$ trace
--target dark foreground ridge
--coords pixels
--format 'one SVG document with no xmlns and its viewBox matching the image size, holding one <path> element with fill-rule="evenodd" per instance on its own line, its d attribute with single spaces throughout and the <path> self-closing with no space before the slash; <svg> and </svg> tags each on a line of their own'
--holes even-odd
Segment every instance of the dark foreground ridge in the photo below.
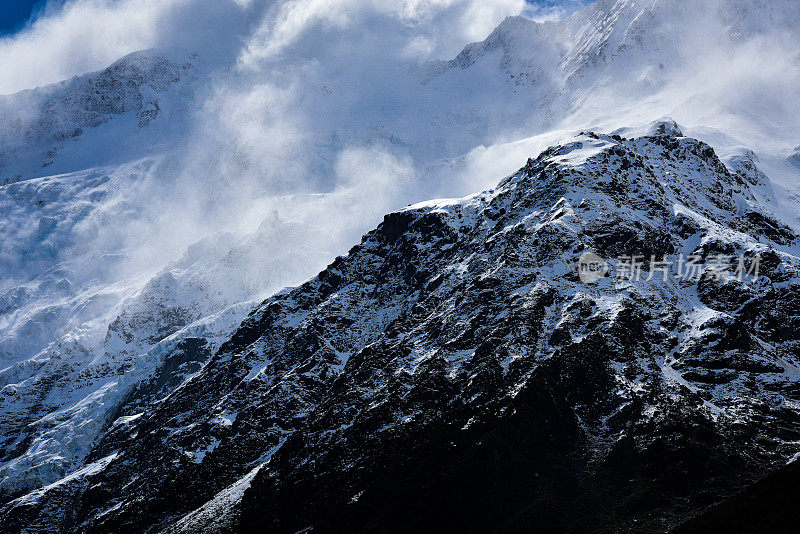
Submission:
<svg viewBox="0 0 800 534">
<path fill-rule="evenodd" d="M 710 146 L 685 136 L 668 120 L 635 139 L 589 133 L 547 150 L 493 190 L 467 198 L 423 203 L 386 216 L 382 224 L 310 282 L 270 298 L 257 308 L 215 355 L 206 354 L 204 339 L 187 340 L 166 356 L 159 372 L 130 396 L 82 469 L 65 481 L 6 504 L 0 511 L 0 530 L 17 533 L 32 526 L 61 531 L 271 532 L 436 531 L 604 532 L 666 531 L 783 465 L 800 450 L 800 265 L 797 235 L 770 210 L 765 178 L 750 155 L 722 163 Z M 608 277 L 587 285 L 578 276 L 578 259 L 588 251 L 603 257 L 694 254 L 710 263 L 718 255 L 762 259 L 758 278 L 718 275 L 707 265 L 696 281 L 675 278 L 621 282 Z"/>
</svg>

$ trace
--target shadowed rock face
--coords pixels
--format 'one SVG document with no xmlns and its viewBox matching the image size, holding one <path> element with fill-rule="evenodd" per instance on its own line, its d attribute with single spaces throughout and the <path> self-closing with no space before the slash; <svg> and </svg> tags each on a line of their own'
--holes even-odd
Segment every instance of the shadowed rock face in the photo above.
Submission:
<svg viewBox="0 0 800 534">
<path fill-rule="evenodd" d="M 793 462 L 787 466 L 778 470 L 730 499 L 712 508 L 708 511 L 669 532 L 676 534 L 693 534 L 697 533 L 710 534 L 736 532 L 748 532 L 762 534 L 786 534 L 795 532 L 800 518 L 796 504 L 800 494 L 800 463 Z"/>
<path fill-rule="evenodd" d="M 664 530 L 765 474 L 798 452 L 800 315 L 797 237 L 765 204 L 743 172 L 729 170 L 707 144 L 683 136 L 673 122 L 655 124 L 652 135 L 633 139 L 585 133 L 572 142 L 549 149 L 493 189 L 465 199 L 427 202 L 386 216 L 384 223 L 310 282 L 264 301 L 206 364 L 202 338 L 183 342 L 157 375 L 128 398 L 117 423 L 96 443 L 83 474 L 38 496 L 8 503 L 0 514 L 2 529 L 16 532 L 31 524 L 78 531 L 300 531 L 416 530 L 618 532 L 633 528 Z M 720 254 L 762 258 L 759 278 L 712 275 L 709 266 L 696 281 L 667 276 L 627 283 L 609 278 L 583 285 L 578 275 L 578 258 L 591 250 L 618 268 L 617 255 L 674 256 L 685 253 L 708 259 Z"/>
</svg>

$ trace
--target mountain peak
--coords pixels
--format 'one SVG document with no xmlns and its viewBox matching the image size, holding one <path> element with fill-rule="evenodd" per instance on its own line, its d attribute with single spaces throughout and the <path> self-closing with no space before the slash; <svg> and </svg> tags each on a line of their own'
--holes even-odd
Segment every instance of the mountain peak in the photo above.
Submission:
<svg viewBox="0 0 800 534">
<path fill-rule="evenodd" d="M 268 298 L 182 387 L 145 411 L 138 391 L 119 407 L 121 421 L 102 436 L 88 461 L 92 467 L 61 489 L 7 505 L 4 527 L 45 515 L 49 502 L 68 492 L 78 530 L 165 528 L 187 514 L 195 528 L 224 501 L 226 529 L 275 528 L 292 532 L 313 525 L 467 525 L 508 524 L 519 530 L 557 516 L 560 527 L 614 532 L 632 525 L 664 528 L 691 514 L 709 483 L 720 493 L 797 454 L 798 435 L 787 426 L 800 415 L 787 401 L 799 387 L 794 373 L 799 259 L 783 251 L 798 237 L 783 232 L 746 180 L 728 169 L 707 144 L 681 135 L 674 121 L 655 122 L 651 135 L 631 138 L 587 132 L 543 152 L 493 189 L 467 198 L 418 203 L 391 214 L 348 253 L 307 283 Z M 716 275 L 711 260 L 721 254 L 764 257 L 759 276 Z M 654 508 L 636 499 L 634 487 L 657 491 L 665 482 L 640 475 L 653 471 L 683 483 Z M 167 358 L 156 383 L 140 385 L 141 394 L 180 375 L 173 358 L 187 358 L 191 347 L 181 344 Z M 609 274 L 586 284 L 579 276 L 580 259 L 590 252 L 608 263 Z M 682 253 L 707 260 L 695 278 L 680 278 L 675 270 Z M 447 497 L 456 493 L 481 500 L 481 516 L 458 513 Z M 625 257 L 642 256 L 642 278 L 618 278 Z M 688 472 L 673 461 L 687 456 L 703 460 L 706 470 Z M 669 277 L 653 277 L 654 258 L 671 258 Z M 499 474 L 510 484 L 487 497 L 483 486 Z M 404 492 L 404 481 L 413 488 L 432 487 L 434 493 Z M 428 459 L 443 469 L 418 470 Z M 372 506 L 390 494 L 391 508 Z M 554 499 L 538 500 L 544 484 Z M 565 475 L 578 492 L 560 487 Z"/>
</svg>

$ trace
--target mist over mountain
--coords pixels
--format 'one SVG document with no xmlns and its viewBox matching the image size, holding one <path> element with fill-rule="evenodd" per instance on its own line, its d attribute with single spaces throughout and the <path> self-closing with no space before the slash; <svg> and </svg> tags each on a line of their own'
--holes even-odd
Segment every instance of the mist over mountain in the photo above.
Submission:
<svg viewBox="0 0 800 534">
<path fill-rule="evenodd" d="M 552 508 L 553 531 L 619 531 L 637 524 L 664 531 L 796 457 L 798 347 L 796 334 L 800 209 L 800 107 L 800 10 L 794 0 L 427 1 L 319 0 L 313 1 L 77 0 L 50 7 L 18 33 L 0 38 L 0 315 L 0 525 L 8 531 L 209 530 L 237 530 L 269 524 L 274 531 L 334 530 L 333 525 L 426 528 L 464 504 L 439 500 L 437 513 L 411 490 L 429 484 L 446 493 L 464 483 L 476 500 L 487 485 L 508 480 L 490 507 L 492 524 L 518 531 L 544 519 L 548 494 L 587 511 L 568 521 L 568 508 Z M 571 278 L 581 252 L 603 254 L 759 254 L 769 259 L 760 283 L 622 288 L 609 283 L 591 292 Z M 549 461 L 524 466 L 534 485 L 501 461 L 492 479 L 487 458 L 520 454 L 505 439 L 509 432 Z M 625 472 L 651 501 L 624 485 L 618 459 L 628 453 L 640 471 Z M 450 441 L 464 447 L 463 463 L 445 461 Z M 671 467 L 653 459 L 674 444 L 678 449 Z M 422 510 L 414 523 L 403 524 L 402 509 Z M 396 506 L 381 511 L 377 495 L 387 492 Z M 422 467 L 433 459 L 443 466 L 438 474 Z M 293 505 L 307 489 L 308 505 Z M 442 197 L 464 200 L 416 204 Z M 520 502 L 502 504 L 515 491 Z"/>
</svg>

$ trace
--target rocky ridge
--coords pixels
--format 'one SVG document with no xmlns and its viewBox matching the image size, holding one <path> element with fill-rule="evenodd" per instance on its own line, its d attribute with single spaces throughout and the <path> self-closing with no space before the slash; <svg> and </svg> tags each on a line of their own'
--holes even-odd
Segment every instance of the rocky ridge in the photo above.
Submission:
<svg viewBox="0 0 800 534">
<path fill-rule="evenodd" d="M 552 531 L 619 531 L 636 527 L 663 530 L 791 459 L 798 451 L 798 261 L 796 233 L 772 211 L 754 161 L 723 164 L 709 145 L 684 136 L 673 122 L 661 122 L 637 139 L 587 132 L 568 143 L 547 150 L 493 190 L 464 199 L 423 203 L 391 214 L 357 246 L 308 283 L 267 299 L 198 371 L 174 390 L 166 386 L 181 361 L 202 361 L 203 338 L 188 340 L 167 355 L 159 372 L 131 393 L 79 472 L 69 479 L 7 504 L 0 515 L 6 531 L 58 524 L 65 531 L 154 530 L 182 531 L 270 528 L 281 532 L 359 528 L 501 527 L 512 531 L 546 523 Z M 763 258 L 759 278 L 741 278 L 706 266 L 698 282 L 675 278 L 623 282 L 610 277 L 585 285 L 578 276 L 577 261 L 587 250 L 603 256 L 617 269 L 616 256 L 694 254 L 709 260 L 719 254 Z"/>
</svg>

